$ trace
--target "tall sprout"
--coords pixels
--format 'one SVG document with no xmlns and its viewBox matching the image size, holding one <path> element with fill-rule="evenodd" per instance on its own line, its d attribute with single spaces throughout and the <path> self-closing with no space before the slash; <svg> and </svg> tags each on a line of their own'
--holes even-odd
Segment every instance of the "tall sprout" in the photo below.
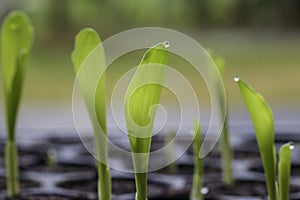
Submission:
<svg viewBox="0 0 300 200">
<path fill-rule="evenodd" d="M 136 200 L 147 200 L 147 175 L 149 155 L 154 120 L 157 109 L 156 105 L 159 103 L 166 70 L 165 66 L 168 61 L 168 53 L 166 49 L 169 45 L 165 43 L 163 44 L 159 44 L 149 49 L 144 55 L 140 64 L 137 69 L 135 74 L 128 87 L 125 98 L 125 116 L 131 148 L 135 173 L 136 193 Z"/>
<path fill-rule="evenodd" d="M 266 179 L 268 194 L 270 200 L 285 200 L 290 198 L 288 197 L 289 193 L 290 165 L 291 159 L 290 152 L 293 147 L 291 143 L 288 143 L 282 146 L 279 155 L 279 160 L 280 158 L 278 169 L 279 179 L 277 184 L 276 177 L 276 149 L 274 141 L 274 123 L 272 111 L 268 104 L 266 103 L 265 99 L 245 82 L 245 81 L 238 77 L 233 78 L 237 82 L 253 123 L 254 128 L 256 135 L 257 142 L 259 147 Z M 279 186 L 279 192 L 278 189 L 278 184 Z"/>
<path fill-rule="evenodd" d="M 6 121 L 7 138 L 5 148 L 5 162 L 7 178 L 7 188 L 8 196 L 11 197 L 19 194 L 20 191 L 19 186 L 18 156 L 15 140 L 15 135 L 16 122 L 20 101 L 26 68 L 27 59 L 32 46 L 34 35 L 34 30 L 29 18 L 23 11 L 11 11 L 5 19 L 1 28 L 1 53 L 2 75 L 4 89 Z"/>
<path fill-rule="evenodd" d="M 101 200 L 111 200 L 111 181 L 110 168 L 106 165 L 108 158 L 107 141 L 106 134 L 107 136 L 106 119 L 106 107 L 105 78 L 105 64 L 104 51 L 102 46 L 100 46 L 101 40 L 96 31 L 90 28 L 86 28 L 79 32 L 76 37 L 75 42 L 75 46 L 74 50 L 72 54 L 72 59 L 75 71 L 77 76 L 80 89 L 83 95 L 88 112 L 93 126 L 95 146 L 96 146 L 96 153 L 98 160 L 97 164 L 98 174 L 98 198 Z M 92 90 L 90 78 L 94 76 L 95 71 L 99 71 L 99 68 L 104 74 L 104 76 L 101 77 L 98 83 L 95 93 L 95 97 L 91 95 L 95 92 L 90 90 Z M 95 48 L 98 54 L 96 58 L 90 60 L 94 62 L 89 63 L 90 68 L 81 68 L 81 66 L 84 62 L 88 56 Z"/>
<path fill-rule="evenodd" d="M 227 108 L 221 110 L 227 110 L 227 112 L 225 116 L 224 115 L 223 117 L 224 113 L 220 113 L 221 117 L 225 119 L 224 124 L 221 135 L 220 150 L 221 157 L 222 161 L 222 169 L 223 181 L 226 185 L 230 186 L 232 185 L 234 181 L 232 173 L 232 167 L 233 151 L 230 142 L 230 136 L 228 122 L 228 103 L 226 104 Z M 210 56 L 218 68 L 219 72 L 223 75 L 225 66 L 225 62 L 223 58 L 212 51 L 208 50 Z M 222 95 L 218 95 L 218 100 L 221 106 L 223 106 L 222 102 L 226 101 L 227 103 L 227 99 L 223 99 Z M 218 87 L 216 84 L 216 88 L 218 89 Z"/>
</svg>

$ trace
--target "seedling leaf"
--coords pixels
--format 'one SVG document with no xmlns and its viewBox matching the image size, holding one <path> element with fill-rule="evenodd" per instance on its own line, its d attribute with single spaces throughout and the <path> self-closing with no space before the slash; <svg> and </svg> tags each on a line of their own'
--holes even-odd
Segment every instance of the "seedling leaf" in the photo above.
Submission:
<svg viewBox="0 0 300 200">
<path fill-rule="evenodd" d="M 99 36 L 96 31 L 90 28 L 86 28 L 82 30 L 76 35 L 75 41 L 75 45 L 74 50 L 72 54 L 72 60 L 74 68 L 76 73 L 78 72 L 83 62 L 86 58 L 96 46 L 100 44 L 101 41 Z"/>
<path fill-rule="evenodd" d="M 215 80 L 215 87 L 218 92 L 218 101 L 222 111 L 220 114 L 221 118 L 224 118 L 224 124 L 221 135 L 220 146 L 220 150 L 222 162 L 222 171 L 223 181 L 227 186 L 231 186 L 233 184 L 232 165 L 233 152 L 231 147 L 230 140 L 230 136 L 229 131 L 227 114 L 228 110 L 228 106 L 226 96 L 222 95 L 223 93 L 220 91 L 222 87 L 218 86 L 219 82 Z M 207 51 L 217 67 L 221 75 L 223 75 L 225 67 L 225 62 L 223 58 L 209 49 Z M 214 78 L 217 79 L 217 77 Z M 225 111 L 227 112 L 222 112 Z"/>
<path fill-rule="evenodd" d="M 168 61 L 168 53 L 164 44 L 158 44 L 147 51 L 143 57 L 141 62 L 137 69 L 133 78 L 128 87 L 125 98 L 125 115 L 131 148 L 133 155 L 133 161 L 136 174 L 135 173 L 136 181 L 136 200 L 146 200 L 147 196 L 147 177 L 148 155 L 150 150 L 152 131 L 157 108 L 156 105 L 159 103 L 162 90 L 162 85 L 164 80 L 166 68 L 165 67 Z"/>
<path fill-rule="evenodd" d="M 225 67 L 225 62 L 223 58 L 222 56 L 221 58 L 221 56 L 217 54 L 213 51 L 211 49 L 207 49 L 207 51 L 209 55 L 210 56 L 217 67 L 220 73 L 223 75 Z"/>
<path fill-rule="evenodd" d="M 251 117 L 255 131 L 258 144 L 262 159 L 264 170 L 266 175 L 266 179 L 269 196 L 270 199 L 275 200 L 277 199 L 276 184 L 276 152 L 274 144 L 274 127 L 273 116 L 272 112 L 270 108 L 263 97 L 253 89 L 249 86 L 241 78 L 235 77 L 235 81 L 237 82 Z"/>
<path fill-rule="evenodd" d="M 1 51 L 2 73 L 3 78 L 4 92 L 6 108 L 6 116 L 8 136 L 8 140 L 14 140 L 16 119 L 21 95 L 22 87 L 23 82 L 25 73 L 25 67 L 28 55 L 32 46 L 33 39 L 34 35 L 34 30 L 29 18 L 23 11 L 11 11 L 5 19 L 2 26 L 1 31 Z"/>
<path fill-rule="evenodd" d="M 133 152 L 138 153 L 145 153 L 149 152 L 149 137 L 151 137 L 154 120 L 156 113 L 156 106 L 159 102 L 162 90 L 162 86 L 164 79 L 166 69 L 164 65 L 166 65 L 168 60 L 168 55 L 166 50 L 163 44 L 160 44 L 153 47 L 146 52 L 127 90 L 125 100 L 125 114 L 128 131 L 130 136 L 130 140 L 132 144 L 132 148 Z M 145 141 L 145 146 L 144 144 L 140 144 L 136 141 Z M 140 130 L 144 127 L 146 127 L 141 133 Z"/>
<path fill-rule="evenodd" d="M 106 132 L 106 104 L 105 100 L 106 96 L 105 91 L 105 74 L 104 76 L 105 65 L 104 50 L 100 44 L 101 40 L 99 36 L 96 31 L 90 28 L 85 28 L 78 33 L 75 39 L 75 45 L 74 50 L 72 54 L 72 60 L 75 72 L 77 76 L 80 88 L 88 110 L 94 129 L 98 129 L 97 123 L 99 123 L 102 130 Z M 96 74 L 102 75 L 101 78 L 97 84 L 97 88 L 92 87 L 93 83 L 91 80 Z M 96 51 L 97 55 L 95 53 L 86 61 L 86 59 L 94 49 Z M 83 69 L 79 68 L 83 65 L 85 66 Z M 99 72 L 101 73 L 96 73 L 95 71 Z M 85 61 L 89 63 L 84 63 Z M 94 89 L 97 91 L 92 91 Z M 95 96 L 92 95 L 95 94 Z"/>
<path fill-rule="evenodd" d="M 278 175 L 279 189 L 280 200 L 289 200 L 289 193 L 290 181 L 291 161 L 291 150 L 293 146 L 291 143 L 286 143 L 288 144 L 285 144 L 280 148 L 279 155 Z"/>
<path fill-rule="evenodd" d="M 90 28 L 86 28 L 78 33 L 75 40 L 75 47 L 72 56 L 72 60 L 78 83 L 86 105 L 89 116 L 93 125 L 97 158 L 101 160 L 98 163 L 98 172 L 99 176 L 98 183 L 98 198 L 102 200 L 111 199 L 111 179 L 109 167 L 106 165 L 108 157 L 107 143 L 106 116 L 106 104 L 105 81 L 105 63 L 104 50 L 101 44 L 100 47 L 101 40 L 97 32 Z M 98 84 L 96 88 L 93 87 L 94 84 Z M 85 59 L 90 55 L 89 59 Z M 93 54 L 90 53 L 94 50 Z M 95 80 L 98 82 L 93 82 Z"/>
<path fill-rule="evenodd" d="M 28 17 L 23 11 L 11 11 L 5 19 L 1 28 L 1 53 L 2 75 L 4 90 L 6 118 L 6 122 L 7 138 L 5 150 L 5 160 L 7 179 L 7 188 L 8 196 L 11 197 L 16 196 L 20 192 L 19 185 L 18 159 L 17 148 L 15 141 L 15 129 L 17 116 L 25 73 L 25 67 L 28 55 L 32 45 L 34 34 L 34 30 Z"/>
</svg>

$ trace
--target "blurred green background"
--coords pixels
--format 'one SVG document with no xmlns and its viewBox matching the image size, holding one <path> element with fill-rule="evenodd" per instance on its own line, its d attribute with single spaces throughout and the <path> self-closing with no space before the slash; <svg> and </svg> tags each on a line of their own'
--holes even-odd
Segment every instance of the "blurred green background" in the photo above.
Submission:
<svg viewBox="0 0 300 200">
<path fill-rule="evenodd" d="M 180 0 L 149 0 L 145 1 L 135 0 L 0 0 L 0 22 L 10 10 L 17 9 L 25 10 L 31 18 L 36 30 L 36 37 L 29 61 L 24 93 L 23 104 L 69 104 L 71 100 L 74 77 L 70 55 L 72 51 L 74 37 L 81 28 L 92 27 L 96 29 L 103 39 L 128 29 L 147 26 L 157 26 L 174 29 L 182 32 L 194 38 L 203 46 L 211 49 L 224 57 L 226 64 L 224 80 L 227 87 L 229 102 L 234 105 L 241 105 L 242 101 L 238 90 L 232 79 L 235 74 L 240 74 L 254 87 L 264 95 L 271 104 L 278 105 L 296 105 L 300 99 L 299 91 L 300 87 L 300 0 L 279 0 L 275 1 L 267 0 L 192 0 L 188 1 Z M 114 74 L 121 73 L 121 68 L 115 67 Z M 117 66 L 121 67 L 127 62 L 116 62 Z M 189 76 L 193 80 L 193 71 Z"/>
</svg>

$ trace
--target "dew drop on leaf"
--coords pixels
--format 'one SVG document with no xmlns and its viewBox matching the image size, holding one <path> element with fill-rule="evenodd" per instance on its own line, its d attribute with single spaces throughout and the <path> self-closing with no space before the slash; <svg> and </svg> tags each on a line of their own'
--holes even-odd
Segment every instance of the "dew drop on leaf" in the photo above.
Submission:
<svg viewBox="0 0 300 200">
<path fill-rule="evenodd" d="M 294 150 L 295 148 L 294 143 L 292 142 L 290 142 L 290 148 L 289 146 L 290 150 Z"/>
<path fill-rule="evenodd" d="M 234 81 L 237 82 L 240 80 L 239 76 L 236 75 L 234 78 Z"/>
<path fill-rule="evenodd" d="M 171 47 L 170 46 L 170 45 L 169 41 L 165 41 L 164 43 L 164 47 L 167 48 Z"/>
</svg>

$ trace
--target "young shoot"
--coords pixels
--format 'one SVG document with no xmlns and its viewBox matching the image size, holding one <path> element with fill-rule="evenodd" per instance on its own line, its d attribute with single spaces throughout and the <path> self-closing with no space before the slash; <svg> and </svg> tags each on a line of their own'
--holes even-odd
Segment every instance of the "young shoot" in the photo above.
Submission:
<svg viewBox="0 0 300 200">
<path fill-rule="evenodd" d="M 220 113 L 221 117 L 225 119 L 224 124 L 221 135 L 220 150 L 221 157 L 222 161 L 222 169 L 223 181 L 225 185 L 230 186 L 232 185 L 234 181 L 232 173 L 232 167 L 233 151 L 230 142 L 230 137 L 228 123 L 228 114 L 226 113 L 225 117 L 224 115 L 223 117 L 224 113 Z M 218 69 L 222 76 L 225 66 L 225 62 L 223 58 L 212 51 L 208 50 L 210 56 L 218 68 Z M 219 100 L 221 106 L 223 106 L 223 102 L 226 100 L 227 104 L 227 100 L 223 99 L 222 95 L 218 95 L 218 102 Z M 227 106 L 226 110 L 228 113 L 228 104 L 225 105 Z"/>
<path fill-rule="evenodd" d="M 172 131 L 168 131 L 166 135 L 165 136 L 165 146 L 169 145 L 168 146 L 166 149 L 165 155 L 167 163 L 171 163 L 168 166 L 168 170 L 169 174 L 177 174 L 178 172 L 178 168 L 176 164 L 176 162 L 172 162 L 174 159 L 175 143 L 173 142 L 172 141 L 176 134 L 176 132 Z"/>
<path fill-rule="evenodd" d="M 156 45 L 148 50 L 143 57 L 141 62 L 138 67 L 135 74 L 128 87 L 125 98 L 125 115 L 129 138 L 132 154 L 135 173 L 136 195 L 135 200 L 147 200 L 147 175 L 149 155 L 153 127 L 157 109 L 156 105 L 159 103 L 162 90 L 162 85 L 164 81 L 166 67 L 168 60 L 168 52 L 166 43 L 162 43 L 157 45 Z"/>
<path fill-rule="evenodd" d="M 233 79 L 237 82 L 253 123 L 257 141 L 261 156 L 266 179 L 268 194 L 270 200 L 285 200 L 289 199 L 289 187 L 290 171 L 291 155 L 292 144 L 288 143 L 282 146 L 280 150 L 279 157 L 280 161 L 278 167 L 278 184 L 276 178 L 276 149 L 274 141 L 274 124 L 273 115 L 271 109 L 263 97 L 252 88 L 243 80 L 237 76 Z M 279 191 L 277 190 L 279 185 Z"/>
<path fill-rule="evenodd" d="M 194 124 L 194 131 L 195 137 L 193 142 L 194 160 L 194 167 L 193 182 L 192 189 L 190 195 L 190 200 L 203 200 L 203 180 L 202 180 L 204 169 L 203 159 L 200 158 L 199 155 L 202 142 L 202 138 L 199 121 L 196 121 Z"/>
<path fill-rule="evenodd" d="M 290 183 L 289 185 L 290 180 L 291 162 L 291 150 L 295 149 L 294 148 L 294 146 L 292 142 L 291 142 L 281 146 L 279 153 L 278 175 L 279 189 L 279 194 L 280 200 L 287 200 L 291 199 L 289 197 Z"/>
<path fill-rule="evenodd" d="M 72 56 L 72 60 L 75 72 L 78 79 L 79 86 L 82 94 L 93 126 L 95 147 L 96 151 L 98 176 L 98 198 L 101 200 L 111 200 L 111 181 L 110 168 L 104 163 L 107 163 L 108 155 L 107 143 L 106 112 L 105 75 L 100 77 L 95 93 L 95 97 L 93 96 L 94 92 L 91 85 L 91 77 L 95 76 L 99 70 L 105 74 L 105 64 L 104 51 L 102 46 L 100 46 L 101 40 L 96 31 L 90 28 L 87 28 L 80 31 L 77 35 L 75 41 L 75 47 Z M 98 54 L 95 59 L 92 59 L 93 62 L 89 63 L 88 68 L 80 68 L 92 50 L 96 50 Z"/>
<path fill-rule="evenodd" d="M 47 163 L 48 167 L 53 168 L 55 168 L 57 165 L 57 150 L 53 148 L 49 148 L 47 151 Z"/>
<path fill-rule="evenodd" d="M 20 191 L 19 186 L 18 158 L 17 149 L 15 141 L 15 132 L 17 116 L 19 107 L 22 89 L 26 68 L 27 59 L 32 46 L 34 35 L 34 30 L 29 18 L 23 11 L 11 11 L 4 20 L 1 29 L 1 59 L 2 73 L 3 87 L 5 102 L 6 124 L 7 138 L 5 148 L 5 163 L 7 179 L 6 180 L 8 197 L 12 197 L 18 195 Z"/>
</svg>

